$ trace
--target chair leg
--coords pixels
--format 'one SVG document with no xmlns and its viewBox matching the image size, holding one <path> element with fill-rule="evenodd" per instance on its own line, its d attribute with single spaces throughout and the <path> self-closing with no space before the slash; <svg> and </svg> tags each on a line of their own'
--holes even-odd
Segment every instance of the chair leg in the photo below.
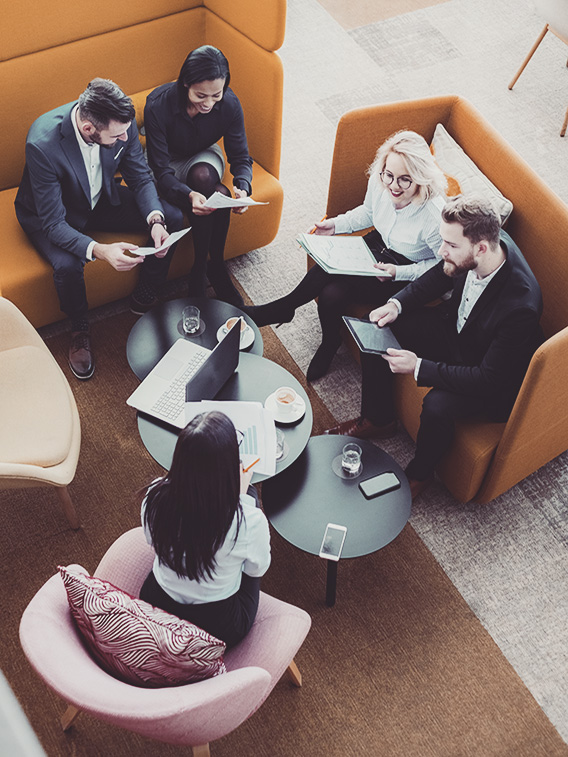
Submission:
<svg viewBox="0 0 568 757">
<path fill-rule="evenodd" d="M 77 718 L 81 711 L 73 705 L 69 705 L 66 711 L 61 717 L 60 721 L 62 726 L 63 731 L 67 731 L 73 724 L 74 720 Z"/>
<path fill-rule="evenodd" d="M 560 136 L 564 138 L 568 125 L 568 108 L 567 108 L 563 124 L 560 132 Z"/>
<path fill-rule="evenodd" d="M 293 684 L 298 687 L 302 687 L 302 675 L 293 659 L 286 671 L 286 673 Z"/>
<path fill-rule="evenodd" d="M 56 487 L 59 498 L 63 508 L 64 513 L 72 529 L 76 530 L 80 528 L 80 522 L 74 506 L 69 494 L 67 487 Z"/>
<path fill-rule="evenodd" d="M 193 757 L 210 757 L 209 743 L 202 745 L 192 747 Z"/>
<path fill-rule="evenodd" d="M 535 52 L 538 47 L 544 38 L 546 34 L 549 29 L 549 25 L 547 23 L 544 28 L 540 34 L 532 48 L 514 77 L 508 86 L 508 89 L 511 90 L 522 73 Z"/>
</svg>

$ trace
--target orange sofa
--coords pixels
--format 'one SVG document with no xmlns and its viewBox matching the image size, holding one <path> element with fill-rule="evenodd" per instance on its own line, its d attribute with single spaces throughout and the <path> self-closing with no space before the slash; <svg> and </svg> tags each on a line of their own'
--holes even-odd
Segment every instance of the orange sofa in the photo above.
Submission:
<svg viewBox="0 0 568 757">
<path fill-rule="evenodd" d="M 363 202 L 367 182 L 365 170 L 372 160 L 378 146 L 392 133 L 401 129 L 411 129 L 421 133 L 430 144 L 437 123 L 441 123 L 480 169 L 513 204 L 514 209 L 507 223 L 507 230 L 520 247 L 541 286 L 544 302 L 542 324 L 546 340 L 534 356 L 508 423 L 461 423 L 452 449 L 441 463 L 437 472 L 453 495 L 460 501 L 489 502 L 568 448 L 568 296 L 568 208 L 468 101 L 457 96 L 444 96 L 359 108 L 344 115 L 338 124 L 328 195 L 327 213 L 330 218 Z M 417 387 L 412 376 L 396 376 L 395 388 L 398 417 L 414 440 L 418 429 L 422 398 L 427 389 Z M 368 312 L 373 303 L 356 310 L 357 314 Z"/>
<path fill-rule="evenodd" d="M 270 203 L 233 219 L 227 243 L 227 257 L 233 257 L 268 244 L 275 237 L 280 223 L 283 195 L 279 180 L 283 79 L 282 62 L 275 51 L 282 45 L 285 27 L 286 0 L 241 0 L 237 3 L 215 0 L 139 0 L 133 4 L 101 0 L 93 8 L 66 0 L 25 0 L 5 6 L 0 34 L 0 88 L 3 98 L 0 120 L 2 138 L 0 170 L 0 226 L 3 231 L 0 247 L 0 294 L 13 302 L 36 327 L 62 319 L 49 265 L 40 258 L 17 223 L 13 203 L 23 170 L 26 133 L 34 120 L 44 112 L 77 98 L 91 79 L 97 76 L 113 79 L 134 101 L 140 126 L 147 92 L 160 84 L 175 79 L 189 50 L 206 43 L 219 47 L 230 60 L 232 86 L 243 104 L 250 152 L 253 158 L 253 197 Z M 137 272 L 118 273 L 108 265 L 97 261 L 87 265 L 85 274 L 90 307 L 102 305 L 130 294 L 135 282 Z M 193 257 L 190 234 L 178 246 L 169 277 L 179 277 L 189 270 Z M 125 234 L 122 238 L 140 243 L 144 238 Z M 109 235 L 101 234 L 96 239 L 110 241 Z"/>
</svg>

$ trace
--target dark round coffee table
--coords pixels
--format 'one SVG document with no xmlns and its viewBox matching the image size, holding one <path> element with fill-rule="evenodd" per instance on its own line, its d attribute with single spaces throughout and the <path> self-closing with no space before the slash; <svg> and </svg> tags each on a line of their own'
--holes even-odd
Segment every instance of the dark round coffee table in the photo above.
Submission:
<svg viewBox="0 0 568 757">
<path fill-rule="evenodd" d="M 405 473 L 388 454 L 370 442 L 349 437 L 328 435 L 312 437 L 304 451 L 292 466 L 263 484 L 263 507 L 271 524 L 282 537 L 295 546 L 311 554 L 318 555 L 327 523 L 347 526 L 347 531 L 342 554 L 340 559 L 358 557 L 377 551 L 392 541 L 401 531 L 407 522 L 411 511 L 411 493 Z M 345 444 L 354 441 L 362 448 L 363 471 L 359 477 L 352 479 L 339 478 L 332 470 L 332 462 L 341 452 Z M 359 482 L 385 471 L 393 471 L 401 482 L 401 487 L 395 491 L 367 500 L 358 488 Z M 335 601 L 338 562 L 327 559 L 326 603 L 331 606 Z"/>
<path fill-rule="evenodd" d="M 139 379 L 143 380 L 178 338 L 186 338 L 211 350 L 217 343 L 217 330 L 231 316 L 243 316 L 248 324 L 253 330 L 255 338 L 251 346 L 243 352 L 259 355 L 263 355 L 263 340 L 259 329 L 252 320 L 236 307 L 216 299 L 192 297 L 167 301 L 154 307 L 147 313 L 140 317 L 130 332 L 127 342 L 127 360 L 132 370 Z M 201 317 L 206 329 L 197 336 L 186 336 L 181 325 L 182 309 L 188 305 L 196 305 L 200 310 Z"/>
<path fill-rule="evenodd" d="M 225 385 L 216 398 L 218 400 L 258 401 L 264 403 L 265 399 L 280 386 L 291 386 L 303 399 L 307 408 L 304 416 L 295 423 L 277 425 L 284 433 L 286 446 L 288 450 L 285 458 L 277 463 L 275 472 L 279 473 L 289 467 L 301 454 L 309 440 L 313 423 L 313 415 L 310 402 L 301 384 L 285 369 L 276 363 L 260 356 L 241 352 L 238 369 Z M 148 451 L 157 462 L 167 470 L 170 466 L 179 431 L 173 427 L 142 413 L 138 413 L 138 427 L 141 438 Z M 258 483 L 267 479 L 266 475 L 255 473 L 251 482 Z"/>
</svg>

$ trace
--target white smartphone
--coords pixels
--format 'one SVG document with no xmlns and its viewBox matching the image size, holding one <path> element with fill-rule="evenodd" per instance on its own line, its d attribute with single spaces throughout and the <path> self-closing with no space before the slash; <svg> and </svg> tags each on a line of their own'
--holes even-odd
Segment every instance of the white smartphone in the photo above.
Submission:
<svg viewBox="0 0 568 757">
<path fill-rule="evenodd" d="M 401 485 L 400 481 L 394 472 L 388 471 L 360 482 L 359 487 L 363 494 L 368 500 L 382 494 L 398 489 Z"/>
<path fill-rule="evenodd" d="M 328 523 L 325 531 L 320 550 L 319 556 L 323 558 L 338 561 L 341 555 L 346 535 L 347 527 L 331 523 Z"/>
</svg>

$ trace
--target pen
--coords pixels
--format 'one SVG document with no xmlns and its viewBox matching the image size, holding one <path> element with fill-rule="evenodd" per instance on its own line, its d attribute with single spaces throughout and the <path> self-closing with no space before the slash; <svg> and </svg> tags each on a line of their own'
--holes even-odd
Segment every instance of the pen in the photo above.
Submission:
<svg viewBox="0 0 568 757">
<path fill-rule="evenodd" d="M 317 228 L 315 225 L 309 232 L 309 234 L 314 234 Z M 321 218 L 320 223 L 326 220 L 327 219 L 327 215 L 324 215 L 322 219 Z"/>
<path fill-rule="evenodd" d="M 260 461 L 260 457 L 259 457 L 247 467 L 245 468 L 243 468 L 243 472 L 245 473 L 249 471 L 254 465 Z"/>
</svg>

